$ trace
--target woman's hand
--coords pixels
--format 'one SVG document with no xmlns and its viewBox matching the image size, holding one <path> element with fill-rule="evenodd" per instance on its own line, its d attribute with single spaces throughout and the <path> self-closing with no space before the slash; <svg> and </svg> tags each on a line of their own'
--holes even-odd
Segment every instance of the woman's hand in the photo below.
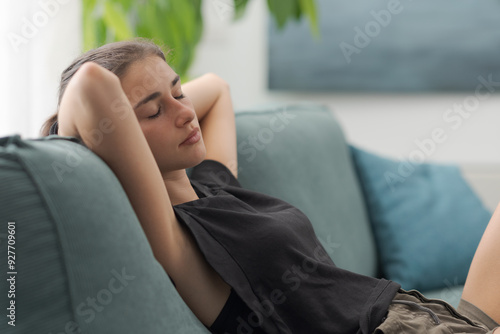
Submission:
<svg viewBox="0 0 500 334">
<path fill-rule="evenodd" d="M 192 102 L 196 112 L 200 125 L 205 145 L 207 150 L 206 159 L 210 159 L 218 161 L 225 165 L 236 177 L 238 168 L 237 161 L 237 150 L 235 121 L 229 85 L 223 79 L 212 73 L 207 73 L 182 85 L 183 92 Z"/>
</svg>

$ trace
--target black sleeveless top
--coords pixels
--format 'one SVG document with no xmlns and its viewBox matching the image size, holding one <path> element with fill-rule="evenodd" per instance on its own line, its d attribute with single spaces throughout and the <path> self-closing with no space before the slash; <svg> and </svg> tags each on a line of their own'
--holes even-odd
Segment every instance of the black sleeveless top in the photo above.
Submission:
<svg viewBox="0 0 500 334">
<path fill-rule="evenodd" d="M 236 333 L 242 333 L 244 330 L 238 330 L 238 327 L 243 328 L 244 324 L 243 320 L 251 316 L 252 311 L 236 293 L 232 288 L 231 292 L 223 308 L 214 323 L 208 328 L 210 332 L 215 334 Z M 258 327 L 252 327 L 252 332 L 247 329 L 246 333 L 259 334 L 265 334 L 261 327 L 257 326 Z"/>
<path fill-rule="evenodd" d="M 208 262 L 232 288 L 231 295 L 218 318 L 211 327 L 212 333 L 258 333 L 259 329 L 266 333 L 343 333 L 372 333 L 380 323 L 400 285 L 391 281 L 364 276 L 337 268 L 317 238 L 309 220 L 299 209 L 279 199 L 242 188 L 237 179 L 225 166 L 215 160 L 206 160 L 191 170 L 190 180 L 200 199 L 174 206 L 174 211 L 180 223 L 189 228 Z"/>
</svg>

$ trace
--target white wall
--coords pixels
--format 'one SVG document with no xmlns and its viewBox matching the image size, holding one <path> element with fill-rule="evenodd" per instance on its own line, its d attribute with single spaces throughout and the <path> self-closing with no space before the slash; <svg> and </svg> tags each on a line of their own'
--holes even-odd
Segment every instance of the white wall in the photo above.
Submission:
<svg viewBox="0 0 500 334">
<path fill-rule="evenodd" d="M 17 134 L 24 138 L 35 138 L 39 136 L 40 127 L 47 117 L 55 112 L 57 104 L 57 92 L 61 73 L 80 52 L 81 48 L 81 9 L 79 1 L 65 0 L 29 0 L 15 1 L 9 0 L 5 5 L 0 18 L 0 47 L 2 51 L 0 61 L 0 98 L 2 105 L 0 112 L 0 137 Z"/>
<path fill-rule="evenodd" d="M 243 109 L 270 101 L 285 101 L 306 100 L 317 101 L 329 105 L 341 123 L 349 141 L 355 145 L 391 157 L 408 159 L 422 151 L 427 161 L 470 163 L 500 163 L 500 93 L 480 101 L 478 107 L 472 106 L 469 118 L 462 121 L 446 121 L 442 118 L 453 105 L 463 105 L 466 98 L 470 96 L 474 97 L 474 92 L 455 94 L 437 94 L 391 95 L 330 93 L 322 94 L 272 93 L 266 90 L 267 70 L 267 18 L 266 0 L 249 1 L 246 16 L 235 24 L 230 22 L 229 7 L 222 5 L 233 0 L 210 0 L 204 2 L 205 32 L 191 74 L 195 76 L 208 72 L 215 72 L 231 84 L 233 101 L 235 109 Z M 435 143 L 435 149 L 426 153 L 414 142 L 432 138 L 432 132 L 438 128 L 442 128 L 441 142 Z M 499 82 L 500 73 L 493 78 Z M 469 99 L 465 101 L 470 104 L 473 100 Z M 430 142 L 427 147 L 431 148 Z"/>
</svg>

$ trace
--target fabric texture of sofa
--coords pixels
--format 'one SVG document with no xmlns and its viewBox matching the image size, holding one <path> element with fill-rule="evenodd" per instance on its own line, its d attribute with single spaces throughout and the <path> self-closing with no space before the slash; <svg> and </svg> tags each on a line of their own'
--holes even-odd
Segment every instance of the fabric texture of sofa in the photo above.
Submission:
<svg viewBox="0 0 500 334">
<path fill-rule="evenodd" d="M 96 155 L 70 137 L 52 136 L 36 139 L 22 139 L 18 134 L 0 138 L 0 214 L 1 218 L 0 243 L 5 251 L 7 244 L 14 246 L 15 260 L 9 268 L 5 256 L 0 266 L 2 274 L 0 289 L 2 296 L 2 308 L 11 317 L 2 316 L 0 324 L 1 333 L 193 333 L 208 333 L 182 300 L 161 266 L 155 259 L 139 222 L 121 185 L 109 167 Z M 296 206 L 309 217 L 322 244 L 338 266 L 362 274 L 380 277 L 384 272 L 364 193 L 352 155 L 352 150 L 332 112 L 324 105 L 307 102 L 287 104 L 269 104 L 249 110 L 239 110 L 236 114 L 238 146 L 239 180 L 244 187 L 278 197 Z M 457 306 L 462 287 L 443 278 L 441 286 L 432 291 L 421 291 L 429 297 L 444 299 Z M 15 319 L 15 327 L 7 324 Z"/>
</svg>

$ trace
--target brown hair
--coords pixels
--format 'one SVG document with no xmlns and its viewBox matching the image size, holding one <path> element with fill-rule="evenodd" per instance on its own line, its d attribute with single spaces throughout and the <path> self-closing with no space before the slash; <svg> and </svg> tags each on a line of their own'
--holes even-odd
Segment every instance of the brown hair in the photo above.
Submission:
<svg viewBox="0 0 500 334">
<path fill-rule="evenodd" d="M 148 39 L 139 37 L 129 40 L 110 43 L 84 53 L 75 59 L 62 73 L 59 87 L 57 111 L 46 120 L 42 126 L 40 132 L 40 136 L 48 136 L 51 125 L 57 121 L 59 108 L 63 96 L 66 88 L 72 77 L 83 64 L 90 61 L 94 62 L 112 72 L 120 78 L 125 75 L 127 68 L 133 63 L 149 56 L 156 55 L 166 61 L 166 57 L 170 52 L 170 50 L 164 51 L 162 47 Z"/>
</svg>

